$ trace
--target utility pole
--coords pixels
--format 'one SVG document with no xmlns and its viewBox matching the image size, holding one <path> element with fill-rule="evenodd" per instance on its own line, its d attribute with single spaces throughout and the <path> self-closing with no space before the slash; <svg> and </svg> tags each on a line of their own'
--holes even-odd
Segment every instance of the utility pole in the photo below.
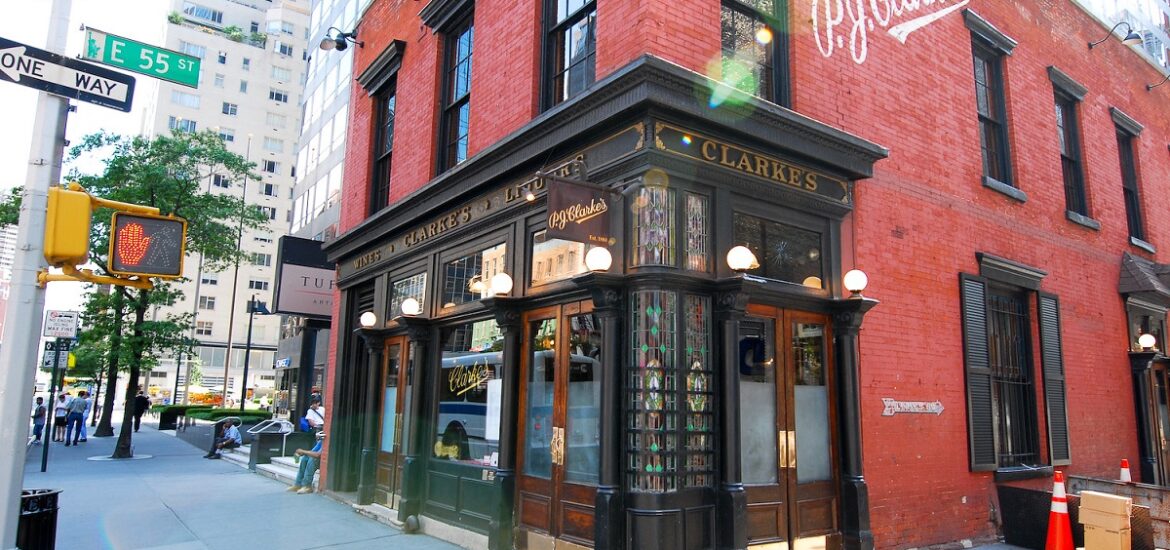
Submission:
<svg viewBox="0 0 1170 550">
<path fill-rule="evenodd" d="M 64 149 L 65 129 L 69 105 L 67 99 L 40 92 L 32 132 L 30 158 L 21 208 L 10 295 L 7 308 L 7 318 L 13 321 L 4 325 L 3 344 L 0 348 L 0 419 L 25 419 L 32 405 L 40 324 L 19 321 L 42 318 L 46 293 L 38 284 L 37 271 L 46 265 L 42 255 L 48 191 L 51 183 L 59 182 Z M 25 455 L 20 452 L 0 452 L 0 547 L 7 549 L 15 548 L 24 472 Z M 65 50 L 72 0 L 53 0 L 45 50 L 61 53 Z M 23 449 L 27 428 L 27 422 L 0 422 L 0 449 Z"/>
</svg>

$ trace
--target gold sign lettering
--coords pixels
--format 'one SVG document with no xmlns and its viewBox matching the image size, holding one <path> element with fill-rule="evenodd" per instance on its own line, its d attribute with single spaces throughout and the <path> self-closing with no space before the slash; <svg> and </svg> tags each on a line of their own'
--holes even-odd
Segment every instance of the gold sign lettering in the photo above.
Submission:
<svg viewBox="0 0 1170 550">
<path fill-rule="evenodd" d="M 556 211 L 550 212 L 548 220 L 549 227 L 560 230 L 565 228 L 568 223 L 573 223 L 580 224 L 604 213 L 608 211 L 608 206 L 604 198 L 593 198 L 588 205 L 578 203 Z"/>
<path fill-rule="evenodd" d="M 403 239 L 403 244 L 409 248 L 440 235 L 461 225 L 471 221 L 471 206 L 464 206 L 443 217 L 408 232 Z"/>
<path fill-rule="evenodd" d="M 484 382 L 490 379 L 491 374 L 487 362 L 481 363 L 477 362 L 470 365 L 464 365 L 452 368 L 448 376 L 449 391 L 452 395 L 457 396 L 461 395 L 478 387 Z"/>
<path fill-rule="evenodd" d="M 381 260 L 381 250 L 378 249 L 362 255 L 355 259 L 353 262 L 354 269 L 360 269 L 377 262 Z"/>
</svg>

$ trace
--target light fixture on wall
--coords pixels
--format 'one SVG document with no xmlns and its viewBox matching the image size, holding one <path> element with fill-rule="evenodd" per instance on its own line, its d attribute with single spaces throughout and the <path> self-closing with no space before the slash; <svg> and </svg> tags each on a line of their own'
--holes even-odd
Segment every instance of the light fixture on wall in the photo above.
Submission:
<svg viewBox="0 0 1170 550">
<path fill-rule="evenodd" d="M 421 311 L 421 306 L 417 299 L 413 298 L 406 298 L 401 304 L 400 308 L 403 315 L 410 316 L 418 315 Z"/>
<path fill-rule="evenodd" d="M 1127 30 L 1127 34 L 1122 40 L 1122 44 L 1129 46 L 1139 45 L 1143 43 L 1142 37 L 1135 32 L 1133 30 L 1128 22 L 1122 21 L 1113 26 L 1105 37 L 1097 41 L 1088 43 L 1088 47 L 1091 49 L 1108 39 L 1117 28 L 1124 25 Z"/>
<path fill-rule="evenodd" d="M 611 267 L 613 259 L 611 254 L 607 248 L 603 247 L 596 247 L 589 250 L 585 257 L 585 263 L 587 268 L 591 271 L 607 271 Z"/>
<path fill-rule="evenodd" d="M 360 48 L 364 46 L 363 42 L 357 40 L 357 29 L 347 33 L 340 30 L 335 27 L 330 27 L 327 31 L 325 36 L 319 44 L 320 49 L 327 51 L 332 50 L 343 51 L 347 49 L 349 43 L 357 44 Z M 332 37 L 329 33 L 331 31 L 337 31 Z"/>
<path fill-rule="evenodd" d="M 523 196 L 526 202 L 532 202 L 536 200 L 536 197 L 531 187 L 525 184 L 522 188 L 523 192 Z"/>
<path fill-rule="evenodd" d="M 1156 344 L 1156 338 L 1152 334 L 1146 333 L 1142 333 L 1138 338 L 1138 344 L 1142 351 L 1148 351 L 1153 349 Z"/>
<path fill-rule="evenodd" d="M 490 290 L 493 295 L 506 295 L 512 291 L 514 282 L 511 276 L 504 272 L 500 272 L 491 277 L 490 282 Z"/>
<path fill-rule="evenodd" d="M 742 272 L 758 268 L 759 264 L 756 256 L 750 249 L 742 245 L 737 245 L 729 250 L 726 257 L 727 264 L 733 271 Z"/>
<path fill-rule="evenodd" d="M 375 325 L 377 321 L 377 317 L 375 313 L 371 311 L 366 311 L 360 315 L 359 322 L 363 328 L 371 328 Z"/>
<path fill-rule="evenodd" d="M 1170 73 L 1168 73 L 1163 79 L 1156 84 L 1146 84 L 1146 88 L 1148 92 L 1155 88 L 1161 86 L 1170 80 Z"/>
<path fill-rule="evenodd" d="M 843 278 L 843 286 L 855 297 L 860 297 L 862 292 L 866 287 L 868 283 L 868 276 L 862 271 L 858 269 L 853 269 L 846 273 Z"/>
</svg>

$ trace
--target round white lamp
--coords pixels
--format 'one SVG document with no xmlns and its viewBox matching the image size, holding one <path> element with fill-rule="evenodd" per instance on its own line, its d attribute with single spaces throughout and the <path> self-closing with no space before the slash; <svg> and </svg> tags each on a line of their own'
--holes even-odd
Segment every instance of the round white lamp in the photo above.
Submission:
<svg viewBox="0 0 1170 550">
<path fill-rule="evenodd" d="M 607 248 L 603 247 L 596 247 L 589 250 L 585 257 L 585 263 L 587 268 L 591 271 L 607 271 L 611 267 L 613 259 L 611 254 Z"/>
<path fill-rule="evenodd" d="M 413 298 L 406 298 L 401 304 L 401 310 L 404 315 L 411 316 L 418 315 L 421 311 L 421 306 L 417 300 Z"/>
<path fill-rule="evenodd" d="M 752 251 L 745 246 L 739 245 L 730 249 L 726 257 L 727 264 L 733 271 L 740 272 L 758 268 L 759 266 L 758 260 Z"/>
<path fill-rule="evenodd" d="M 860 296 L 862 291 L 865 289 L 868 283 L 868 277 L 864 272 L 858 269 L 853 269 L 846 273 L 843 278 L 843 282 L 845 289 L 849 291 L 853 296 Z"/>
<path fill-rule="evenodd" d="M 802 284 L 807 287 L 819 289 L 822 288 L 822 281 L 820 277 L 814 276 L 809 276 L 803 280 Z"/>
<path fill-rule="evenodd" d="M 506 272 L 500 272 L 493 276 L 490 281 L 490 289 L 494 295 L 506 295 L 513 289 L 513 279 Z"/>
<path fill-rule="evenodd" d="M 1138 344 L 1142 350 L 1149 350 L 1155 347 L 1156 342 L 1156 338 L 1152 334 L 1146 333 L 1142 333 L 1138 338 Z"/>
<path fill-rule="evenodd" d="M 377 321 L 377 315 L 371 311 L 366 311 L 360 315 L 359 322 L 363 328 L 370 328 L 374 326 Z"/>
<path fill-rule="evenodd" d="M 478 276 L 472 278 L 469 284 L 469 290 L 474 293 L 482 295 L 487 291 L 487 284 Z"/>
</svg>

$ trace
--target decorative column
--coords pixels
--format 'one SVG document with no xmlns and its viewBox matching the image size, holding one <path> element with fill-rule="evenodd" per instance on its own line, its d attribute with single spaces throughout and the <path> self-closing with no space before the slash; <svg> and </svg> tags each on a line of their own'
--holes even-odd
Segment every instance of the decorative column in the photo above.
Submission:
<svg viewBox="0 0 1170 550">
<path fill-rule="evenodd" d="M 868 488 L 863 475 L 862 441 L 860 400 L 860 368 L 859 333 L 865 313 L 878 304 L 878 300 L 858 296 L 839 301 L 834 304 L 833 327 L 836 338 L 836 349 L 838 380 L 838 415 L 840 420 L 841 466 L 841 524 L 844 548 L 852 550 L 873 550 L 874 542 L 869 520 Z"/>
<path fill-rule="evenodd" d="M 379 416 L 376 404 L 377 398 L 378 374 L 382 360 L 382 354 L 386 336 L 384 329 L 372 329 L 360 328 L 355 330 L 367 346 L 367 363 L 363 379 L 365 388 L 364 407 L 362 413 L 361 452 L 359 462 L 359 477 L 357 495 L 357 504 L 362 505 L 372 504 L 376 479 L 376 440 L 375 424 Z"/>
<path fill-rule="evenodd" d="M 502 381 L 498 460 L 495 473 L 495 489 L 498 497 L 492 519 L 489 535 L 489 550 L 510 550 L 513 546 L 514 506 L 516 475 L 516 446 L 520 372 L 519 358 L 523 328 L 518 298 L 494 297 L 482 300 L 487 309 L 494 313 L 496 322 L 504 338 L 502 357 L 503 374 Z"/>
<path fill-rule="evenodd" d="M 1152 375 L 1151 366 L 1158 355 L 1157 351 L 1130 351 L 1129 355 L 1133 384 L 1135 410 L 1139 437 L 1140 473 L 1142 483 L 1163 483 L 1167 480 L 1158 480 L 1155 473 L 1159 470 L 1158 466 L 1160 446 L 1156 431 L 1158 428 L 1150 422 L 1158 417 L 1152 414 L 1154 404 L 1150 402 Z"/>
<path fill-rule="evenodd" d="M 421 513 L 423 498 L 422 490 L 426 467 L 426 460 L 422 454 L 423 450 L 429 450 L 429 445 L 421 444 L 427 400 L 425 391 L 427 380 L 431 375 L 428 368 L 431 363 L 428 359 L 431 347 L 432 328 L 429 319 L 413 316 L 403 316 L 396 319 L 400 326 L 405 326 L 411 350 L 408 354 L 410 384 L 408 397 L 411 409 L 403 412 L 407 415 L 406 425 L 408 446 L 404 451 L 403 474 L 403 483 L 398 511 L 398 519 L 403 522 L 406 532 L 415 532 L 419 526 L 418 517 Z"/>
<path fill-rule="evenodd" d="M 720 367 L 720 388 L 719 395 L 721 416 L 720 429 L 720 446 L 723 454 L 721 483 L 717 491 L 717 547 L 721 549 L 742 549 L 747 547 L 747 500 L 742 478 L 740 439 L 740 398 L 738 374 L 739 350 L 738 324 L 745 315 L 749 296 L 743 291 L 741 278 L 731 284 L 723 286 L 716 294 L 715 307 L 715 317 L 719 331 Z"/>
<path fill-rule="evenodd" d="M 622 387 L 623 355 L 621 320 L 624 314 L 625 281 L 623 276 L 600 273 L 590 273 L 573 279 L 576 284 L 591 291 L 594 313 L 599 318 L 602 332 L 601 371 L 601 388 L 599 438 L 601 444 L 599 462 L 599 482 L 595 499 L 595 523 L 594 544 L 596 550 L 624 549 L 624 511 L 621 484 L 622 469 L 621 452 L 623 437 L 622 423 L 625 413 Z"/>
</svg>

